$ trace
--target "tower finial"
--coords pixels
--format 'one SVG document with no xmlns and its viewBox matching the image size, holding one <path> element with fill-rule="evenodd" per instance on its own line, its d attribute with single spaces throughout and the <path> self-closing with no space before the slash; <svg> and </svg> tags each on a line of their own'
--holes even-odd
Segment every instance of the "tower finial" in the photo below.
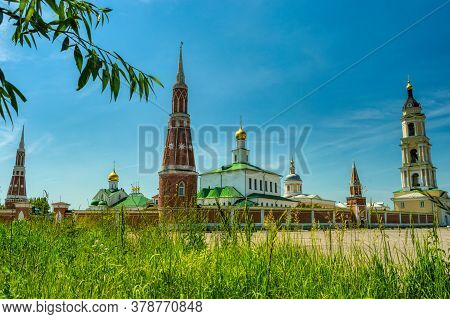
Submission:
<svg viewBox="0 0 450 319">
<path fill-rule="evenodd" d="M 243 128 L 242 115 L 240 115 L 240 128 L 242 129 Z"/>
<path fill-rule="evenodd" d="M 291 157 L 290 164 L 290 174 L 295 174 L 295 166 L 294 162 L 293 157 Z"/>
<path fill-rule="evenodd" d="M 184 43 L 181 40 L 180 45 L 179 60 L 178 71 L 176 77 L 176 84 L 174 85 L 184 85 L 185 87 L 185 79 L 183 67 L 182 48 Z"/>
<path fill-rule="evenodd" d="M 406 88 L 408 91 L 412 91 L 413 87 L 410 81 L 410 76 L 408 73 L 407 79 L 407 83 Z"/>
<path fill-rule="evenodd" d="M 24 149 L 25 148 L 24 143 L 24 124 L 23 126 L 21 136 L 21 138 L 19 146 L 20 149 Z"/>
</svg>

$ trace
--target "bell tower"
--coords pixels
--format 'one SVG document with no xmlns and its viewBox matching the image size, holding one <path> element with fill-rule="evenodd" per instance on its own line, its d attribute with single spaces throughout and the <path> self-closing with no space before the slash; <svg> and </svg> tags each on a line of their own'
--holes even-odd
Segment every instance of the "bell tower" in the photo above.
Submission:
<svg viewBox="0 0 450 319">
<path fill-rule="evenodd" d="M 432 164 L 430 151 L 431 147 L 429 139 L 426 135 L 425 124 L 426 117 L 422 112 L 422 107 L 413 96 L 413 87 L 408 78 L 406 87 L 407 93 L 407 98 L 403 106 L 401 122 L 402 124 L 402 137 L 401 142 L 402 162 L 401 173 L 402 191 L 409 191 L 415 189 L 428 190 L 437 188 L 436 175 L 436 169 Z"/>
<path fill-rule="evenodd" d="M 159 198 L 158 203 L 160 208 L 176 207 L 180 207 L 196 205 L 197 182 L 198 174 L 196 171 L 190 126 L 190 117 L 188 113 L 188 88 L 185 82 L 185 77 L 183 68 L 182 49 L 182 41 L 180 47 L 178 70 L 176 77 L 176 82 L 173 87 L 172 102 L 172 112 L 169 119 L 162 166 L 159 175 Z"/>
</svg>

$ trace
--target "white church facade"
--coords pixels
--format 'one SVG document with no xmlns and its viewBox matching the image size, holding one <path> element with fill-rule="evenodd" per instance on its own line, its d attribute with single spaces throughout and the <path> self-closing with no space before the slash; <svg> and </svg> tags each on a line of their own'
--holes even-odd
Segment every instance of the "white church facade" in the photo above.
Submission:
<svg viewBox="0 0 450 319">
<path fill-rule="evenodd" d="M 236 142 L 236 147 L 232 152 L 232 157 L 233 163 L 205 173 L 201 174 L 199 184 L 200 190 L 197 196 L 197 203 L 202 206 L 218 205 L 227 206 L 241 206 L 245 205 L 252 206 L 279 207 L 291 207 L 297 204 L 291 200 L 281 196 L 281 176 L 274 172 L 260 168 L 249 163 L 249 151 L 246 147 L 246 141 L 247 135 L 242 126 L 235 132 Z"/>
</svg>

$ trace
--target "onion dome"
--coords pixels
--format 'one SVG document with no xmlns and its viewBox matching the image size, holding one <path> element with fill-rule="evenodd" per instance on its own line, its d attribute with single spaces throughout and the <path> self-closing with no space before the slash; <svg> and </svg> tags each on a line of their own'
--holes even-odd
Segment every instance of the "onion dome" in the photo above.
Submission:
<svg viewBox="0 0 450 319">
<path fill-rule="evenodd" d="M 117 182 L 119 181 L 119 177 L 117 173 L 116 174 L 115 169 L 113 169 L 113 170 L 108 176 L 108 181 L 112 182 L 111 181 Z"/>
<path fill-rule="evenodd" d="M 241 127 L 236 131 L 235 136 L 237 140 L 246 140 L 247 135 L 246 134 L 245 130 Z"/>
<path fill-rule="evenodd" d="M 421 107 L 419 103 L 414 99 L 413 94 L 413 87 L 409 79 L 408 80 L 406 86 L 407 91 L 408 95 L 403 107 L 403 109 L 404 111 L 411 108 L 419 108 Z"/>
</svg>

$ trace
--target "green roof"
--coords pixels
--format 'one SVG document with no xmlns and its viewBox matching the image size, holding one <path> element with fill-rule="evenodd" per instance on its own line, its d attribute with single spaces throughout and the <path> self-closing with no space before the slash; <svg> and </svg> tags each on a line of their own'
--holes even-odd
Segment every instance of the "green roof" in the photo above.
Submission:
<svg viewBox="0 0 450 319">
<path fill-rule="evenodd" d="M 236 201 L 234 205 L 234 206 L 241 207 L 246 207 L 244 206 L 251 207 L 256 206 L 258 205 L 254 202 L 249 200 L 241 199 L 237 201 Z"/>
<path fill-rule="evenodd" d="M 212 174 L 242 170 L 249 170 L 261 172 L 269 174 L 282 176 L 274 172 L 269 171 L 247 163 L 234 163 L 230 165 L 223 166 L 220 168 L 213 170 L 200 174 L 201 176 L 204 175 Z"/>
<path fill-rule="evenodd" d="M 207 188 L 202 188 L 197 194 L 197 198 L 203 199 L 201 198 L 206 198 L 208 194 L 211 189 Z"/>
<path fill-rule="evenodd" d="M 243 197 L 243 195 L 233 187 L 231 186 L 225 186 L 227 187 L 205 188 L 201 189 L 197 194 L 197 198 L 201 199 L 206 198 L 230 198 Z"/>
<path fill-rule="evenodd" d="M 92 207 L 93 206 L 97 206 L 99 202 L 99 200 L 94 200 L 92 201 L 91 202 Z"/>
<path fill-rule="evenodd" d="M 287 198 L 275 195 L 263 194 L 255 193 L 253 193 L 249 195 L 248 194 L 247 198 L 262 198 L 276 200 L 293 201 Z"/>
<path fill-rule="evenodd" d="M 126 198 L 113 206 L 113 207 L 118 208 L 122 207 L 127 208 L 127 207 L 131 208 L 136 207 L 147 207 L 148 204 L 152 202 L 152 200 L 151 200 L 140 193 L 132 193 Z"/>
</svg>

